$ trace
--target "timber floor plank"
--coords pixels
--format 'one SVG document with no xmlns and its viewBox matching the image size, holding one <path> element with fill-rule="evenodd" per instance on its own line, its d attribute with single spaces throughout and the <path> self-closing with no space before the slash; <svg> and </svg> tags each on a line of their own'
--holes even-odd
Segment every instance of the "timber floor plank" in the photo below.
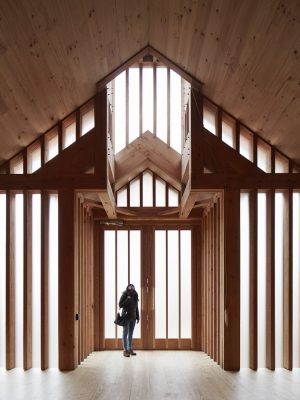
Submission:
<svg viewBox="0 0 300 400">
<path fill-rule="evenodd" d="M 266 399 L 279 400 L 298 400 L 300 392 L 300 369 L 296 369 L 291 372 L 283 369 L 272 371 L 261 369 L 256 372 L 249 369 L 244 369 L 234 373 L 224 371 L 204 353 L 191 351 L 138 351 L 137 356 L 128 358 L 123 357 L 121 351 L 105 351 L 92 353 L 75 371 L 63 372 L 53 369 L 42 371 L 35 369 L 24 371 L 20 369 L 14 369 L 10 371 L 0 370 L 0 400 L 7 400 L 80 400 L 167 400 L 171 399 L 194 400 L 262 400 Z"/>
</svg>

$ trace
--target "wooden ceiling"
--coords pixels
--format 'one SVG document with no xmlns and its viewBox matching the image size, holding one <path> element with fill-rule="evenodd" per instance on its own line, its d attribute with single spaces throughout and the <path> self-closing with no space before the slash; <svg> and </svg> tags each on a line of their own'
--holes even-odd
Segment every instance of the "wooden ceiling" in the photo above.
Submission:
<svg viewBox="0 0 300 400">
<path fill-rule="evenodd" d="M 214 0 L 133 0 L 112 2 L 105 0 L 12 0 L 0 2 L 0 163 L 9 158 L 89 98 L 95 94 L 97 82 L 148 44 L 155 48 L 203 83 L 203 90 L 206 95 L 296 161 L 300 161 L 300 0 Z"/>
</svg>

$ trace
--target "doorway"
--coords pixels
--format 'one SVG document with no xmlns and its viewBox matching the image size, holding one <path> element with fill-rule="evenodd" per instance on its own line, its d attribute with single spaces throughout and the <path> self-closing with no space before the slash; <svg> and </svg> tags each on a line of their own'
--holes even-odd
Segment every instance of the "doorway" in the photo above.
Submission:
<svg viewBox="0 0 300 400">
<path fill-rule="evenodd" d="M 115 349 L 122 348 L 122 328 L 118 327 L 113 323 L 118 306 L 118 302 L 121 295 L 128 283 L 133 283 L 139 295 L 139 306 L 141 318 L 141 323 L 136 325 L 134 333 L 134 348 L 139 349 L 191 349 L 192 335 L 192 274 L 191 229 L 175 227 L 156 228 L 147 226 L 148 227 L 105 229 L 102 236 L 104 251 L 103 268 L 104 290 L 104 321 L 103 334 L 104 349 Z"/>
</svg>

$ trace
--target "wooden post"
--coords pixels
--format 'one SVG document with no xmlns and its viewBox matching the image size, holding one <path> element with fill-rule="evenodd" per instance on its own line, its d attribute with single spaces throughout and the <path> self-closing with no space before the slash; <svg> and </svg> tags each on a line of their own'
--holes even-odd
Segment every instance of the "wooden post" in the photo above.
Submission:
<svg viewBox="0 0 300 400">
<path fill-rule="evenodd" d="M 59 263 L 59 370 L 72 370 L 76 368 L 78 364 L 77 349 L 77 322 L 75 319 L 76 310 L 75 297 L 75 279 L 74 256 L 75 210 L 75 204 L 74 191 L 69 189 L 61 189 L 58 197 L 59 201 Z"/>
<path fill-rule="evenodd" d="M 250 339 L 250 346 L 249 350 L 250 368 L 256 370 L 258 365 L 257 364 L 257 200 L 258 202 L 257 190 L 252 190 L 250 193 L 250 333 L 249 331 Z"/>
<path fill-rule="evenodd" d="M 266 314 L 267 312 L 266 331 L 266 367 L 274 371 L 275 367 L 275 190 L 270 190 L 267 195 L 267 286 L 266 290 L 267 300 L 267 307 Z M 271 165 L 274 165 L 273 161 Z"/>
<path fill-rule="evenodd" d="M 223 347 L 223 360 L 222 367 L 226 370 L 239 370 L 240 366 L 240 193 L 239 189 L 225 189 L 224 194 L 224 276 L 222 292 L 224 299 L 224 317 L 223 324 L 224 328 Z"/>
<path fill-rule="evenodd" d="M 202 94 L 198 91 L 191 89 L 191 128 L 190 126 L 191 133 L 191 168 L 192 174 L 191 178 L 192 182 L 192 189 L 193 187 L 193 180 L 201 176 L 203 172 L 203 157 L 201 145 L 201 134 L 203 126 L 203 101 Z"/>
<path fill-rule="evenodd" d="M 95 130 L 96 134 L 95 143 L 95 153 L 94 160 L 95 170 L 95 174 L 100 177 L 106 182 L 107 178 L 107 94 L 106 89 L 104 89 L 96 95 L 95 100 Z"/>
<path fill-rule="evenodd" d="M 23 347 L 23 362 L 24 370 L 29 370 L 32 366 L 32 194 L 28 192 L 24 192 L 24 212 L 23 216 L 24 220 L 23 228 L 24 232 L 24 243 L 23 247 L 24 261 L 24 290 L 23 294 L 24 304 L 24 313 L 23 318 L 24 322 Z"/>
<path fill-rule="evenodd" d="M 15 262 L 15 243 L 14 239 L 15 233 L 15 195 L 11 192 L 7 192 L 6 197 L 6 273 L 6 369 L 9 370 L 15 367 L 15 282 L 15 270 L 14 266 Z"/>
<path fill-rule="evenodd" d="M 192 278 L 192 350 L 201 350 L 201 338 L 202 326 L 201 317 L 202 303 L 201 272 L 201 258 L 202 254 L 201 243 L 201 234 L 200 227 L 197 226 L 192 228 Z"/>
<path fill-rule="evenodd" d="M 43 191 L 41 194 L 41 369 L 46 370 L 49 366 L 49 314 L 48 295 L 49 281 L 48 277 L 49 271 L 49 196 L 47 192 Z"/>
<path fill-rule="evenodd" d="M 283 284 L 283 367 L 292 371 L 293 365 L 293 351 L 292 353 L 293 345 L 293 191 L 290 189 L 284 193 L 284 229 L 283 233 L 284 247 Z"/>
</svg>

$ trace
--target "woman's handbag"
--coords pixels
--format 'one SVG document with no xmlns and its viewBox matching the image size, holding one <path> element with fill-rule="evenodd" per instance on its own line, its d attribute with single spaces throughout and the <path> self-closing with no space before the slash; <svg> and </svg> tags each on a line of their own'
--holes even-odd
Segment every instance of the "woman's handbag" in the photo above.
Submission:
<svg viewBox="0 0 300 400">
<path fill-rule="evenodd" d="M 128 324 L 127 312 L 125 312 L 124 309 L 120 315 L 120 312 L 117 312 L 116 318 L 114 322 L 115 324 L 120 326 L 124 326 Z"/>
</svg>

